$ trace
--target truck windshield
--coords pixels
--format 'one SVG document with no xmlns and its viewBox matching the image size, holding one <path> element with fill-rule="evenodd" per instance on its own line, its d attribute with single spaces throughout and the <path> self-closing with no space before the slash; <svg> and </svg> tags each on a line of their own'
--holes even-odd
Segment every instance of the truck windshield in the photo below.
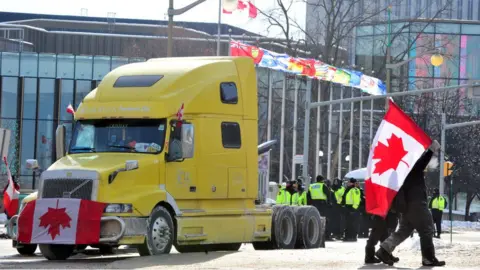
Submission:
<svg viewBox="0 0 480 270">
<path fill-rule="evenodd" d="M 92 152 L 130 152 L 156 154 L 161 153 L 164 144 L 166 128 L 166 119 L 101 119 L 99 120 L 83 120 L 77 121 L 74 130 L 72 139 L 69 150 L 69 154 Z"/>
</svg>

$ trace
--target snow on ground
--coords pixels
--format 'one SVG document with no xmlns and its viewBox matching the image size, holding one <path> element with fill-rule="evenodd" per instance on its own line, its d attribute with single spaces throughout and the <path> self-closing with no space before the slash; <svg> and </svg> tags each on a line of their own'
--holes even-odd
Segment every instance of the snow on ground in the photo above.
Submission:
<svg viewBox="0 0 480 270">
<path fill-rule="evenodd" d="M 467 230 L 472 231 L 472 230 L 476 231 L 480 231 L 480 222 L 460 221 L 453 221 L 453 229 L 456 230 Z M 442 220 L 442 230 L 447 231 L 451 230 L 450 229 L 451 221 L 449 220 Z"/>
<path fill-rule="evenodd" d="M 45 259 L 37 252 L 37 256 L 31 257 L 22 257 L 17 255 L 9 240 L 0 240 L 0 268 L 19 269 L 49 268 L 60 269 L 144 269 L 176 269 L 180 270 L 195 269 L 255 269 L 270 270 L 293 269 L 311 270 L 326 269 L 396 269 L 382 264 L 364 266 L 364 255 L 365 239 L 359 239 L 358 242 L 327 242 L 325 248 L 306 250 L 285 250 L 255 251 L 250 243 L 242 246 L 239 252 L 219 252 L 180 254 L 173 250 L 171 254 L 162 256 L 139 257 L 135 250 L 127 250 L 119 251 L 116 255 L 106 256 L 96 255 L 91 251 L 89 255 L 79 254 L 66 261 L 52 262 Z M 480 251 L 478 247 L 480 243 L 480 231 L 473 232 L 461 231 L 453 233 L 453 244 L 450 246 L 450 236 L 446 234 L 442 235 L 442 239 L 434 239 L 438 259 L 447 261 L 447 267 L 438 269 L 478 269 L 480 264 Z M 394 266 L 398 269 L 417 269 L 421 267 L 421 256 L 418 235 L 413 236 L 401 244 L 394 254 L 400 258 L 400 262 Z"/>
</svg>

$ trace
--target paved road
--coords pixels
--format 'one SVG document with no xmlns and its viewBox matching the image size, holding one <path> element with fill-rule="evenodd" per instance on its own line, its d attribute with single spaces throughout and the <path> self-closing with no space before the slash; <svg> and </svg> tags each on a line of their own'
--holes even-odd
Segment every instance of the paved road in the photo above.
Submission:
<svg viewBox="0 0 480 270">
<path fill-rule="evenodd" d="M 0 240 L 0 269 L 19 269 L 23 268 L 50 269 L 132 269 L 136 268 L 157 269 L 282 269 L 302 268 L 302 270 L 309 269 L 383 269 L 384 265 L 371 266 L 367 267 L 363 265 L 363 260 L 365 240 L 361 239 L 357 243 L 327 242 L 326 249 L 306 250 L 294 250 L 254 251 L 251 245 L 244 245 L 239 252 L 218 252 L 186 254 L 179 254 L 175 251 L 165 256 L 139 257 L 134 249 L 119 249 L 116 255 L 106 256 L 101 256 L 94 250 L 87 250 L 87 254 L 80 254 L 72 257 L 66 261 L 58 262 L 47 261 L 38 253 L 32 257 L 23 257 L 17 254 L 15 249 L 11 248 L 11 242 L 7 240 Z M 480 232 L 459 232 L 454 235 L 454 246 L 449 246 L 449 238 L 446 234 L 443 240 L 435 240 L 438 256 L 447 261 L 448 269 L 476 269 L 480 263 L 480 253 L 477 249 L 480 242 Z M 401 247 L 396 254 L 402 259 L 397 268 L 406 269 L 417 269 L 420 265 L 420 256 L 418 238 L 408 239 Z"/>
</svg>

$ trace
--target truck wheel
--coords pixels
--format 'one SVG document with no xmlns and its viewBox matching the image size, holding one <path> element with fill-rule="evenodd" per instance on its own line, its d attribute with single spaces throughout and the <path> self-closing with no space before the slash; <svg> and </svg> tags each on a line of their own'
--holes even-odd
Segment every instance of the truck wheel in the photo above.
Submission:
<svg viewBox="0 0 480 270">
<path fill-rule="evenodd" d="M 316 208 L 311 206 L 307 206 L 303 207 L 296 207 L 295 212 L 297 220 L 297 240 L 295 246 L 296 248 L 307 249 L 316 248 L 320 247 L 321 241 L 321 229 L 325 229 L 321 227 L 321 219 L 320 214 Z"/>
<path fill-rule="evenodd" d="M 296 220 L 294 212 L 292 207 L 286 206 L 281 208 L 274 208 L 274 212 L 276 210 L 279 212 L 273 217 L 274 221 L 272 230 L 273 230 L 272 234 L 276 244 L 276 247 L 280 249 L 294 249 L 297 237 L 297 231 Z"/>
<path fill-rule="evenodd" d="M 26 256 L 30 256 L 34 254 L 37 248 L 37 244 L 22 244 L 21 247 L 18 247 L 17 250 L 19 254 Z"/>
<path fill-rule="evenodd" d="M 272 250 L 278 248 L 278 246 L 276 242 L 275 235 L 276 221 L 277 217 L 282 211 L 284 209 L 288 206 L 285 205 L 273 205 L 272 210 L 272 214 L 271 235 L 271 239 L 267 241 L 257 242 L 253 242 L 252 244 L 255 250 Z"/>
<path fill-rule="evenodd" d="M 170 253 L 173 244 L 174 234 L 174 229 L 173 220 L 169 212 L 162 206 L 158 206 L 154 208 L 150 216 L 147 221 L 147 234 L 145 238 L 144 243 L 137 247 L 140 256 L 144 256 L 166 254 Z"/>
<path fill-rule="evenodd" d="M 71 256 L 74 252 L 74 245 L 64 245 L 44 244 L 40 244 L 39 247 L 42 254 L 46 259 L 51 260 L 65 260 Z"/>
</svg>

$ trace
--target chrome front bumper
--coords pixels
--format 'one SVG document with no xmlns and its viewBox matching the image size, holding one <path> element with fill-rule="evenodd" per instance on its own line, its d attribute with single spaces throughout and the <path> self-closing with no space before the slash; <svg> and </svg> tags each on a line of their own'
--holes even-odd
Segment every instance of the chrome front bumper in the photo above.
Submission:
<svg viewBox="0 0 480 270">
<path fill-rule="evenodd" d="M 125 236 L 125 232 L 127 231 L 127 227 L 124 219 L 118 217 L 112 216 L 101 217 L 101 235 L 98 243 L 114 243 L 118 242 L 121 238 Z M 17 241 L 17 235 L 14 230 L 17 225 L 18 215 L 14 215 L 8 222 L 8 235 L 12 240 Z M 111 227 L 115 227 L 113 233 L 110 229 Z M 91 244 L 96 244 L 95 242 Z"/>
</svg>

